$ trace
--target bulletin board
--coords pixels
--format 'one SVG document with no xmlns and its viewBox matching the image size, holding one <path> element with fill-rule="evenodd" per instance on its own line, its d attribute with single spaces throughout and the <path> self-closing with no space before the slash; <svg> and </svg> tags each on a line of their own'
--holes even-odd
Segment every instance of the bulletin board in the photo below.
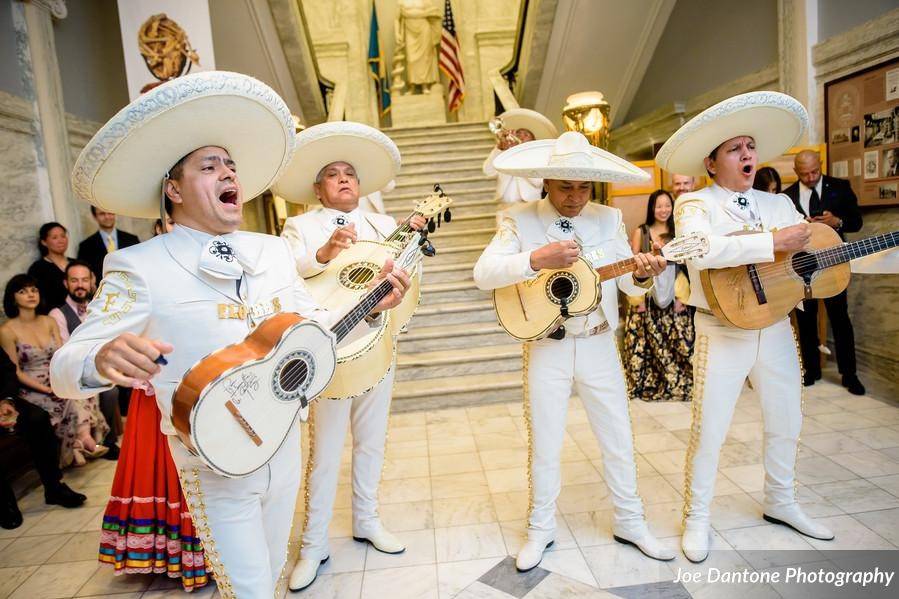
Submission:
<svg viewBox="0 0 899 599">
<path fill-rule="evenodd" d="M 899 205 L 897 190 L 899 183 L 899 58 L 892 60 L 825 84 L 825 125 L 829 171 L 832 176 L 848 179 L 862 206 Z"/>
</svg>

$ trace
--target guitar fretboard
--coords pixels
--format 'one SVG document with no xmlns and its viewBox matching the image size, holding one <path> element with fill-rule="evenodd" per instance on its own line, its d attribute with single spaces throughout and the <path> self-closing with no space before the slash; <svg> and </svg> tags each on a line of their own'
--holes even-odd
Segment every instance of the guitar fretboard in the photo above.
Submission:
<svg viewBox="0 0 899 599">
<path fill-rule="evenodd" d="M 636 268 L 636 264 L 634 258 L 629 258 L 624 260 L 596 268 L 601 280 L 607 280 L 619 277 L 619 276 L 633 272 Z"/>
<path fill-rule="evenodd" d="M 819 268 L 826 268 L 875 253 L 899 246 L 899 231 L 895 231 L 823 249 L 812 252 L 817 259 Z"/>
</svg>

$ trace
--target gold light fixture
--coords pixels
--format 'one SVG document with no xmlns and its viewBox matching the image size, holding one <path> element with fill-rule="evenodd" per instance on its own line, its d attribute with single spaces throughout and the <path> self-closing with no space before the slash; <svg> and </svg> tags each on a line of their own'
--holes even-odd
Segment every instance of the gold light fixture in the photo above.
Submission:
<svg viewBox="0 0 899 599">
<path fill-rule="evenodd" d="M 588 91 L 570 95 L 566 100 L 566 105 L 563 109 L 563 120 L 566 130 L 579 132 L 585 135 L 592 145 L 602 148 L 607 149 L 610 141 L 609 122 L 610 105 L 605 99 L 602 93 L 597 91 Z"/>
</svg>

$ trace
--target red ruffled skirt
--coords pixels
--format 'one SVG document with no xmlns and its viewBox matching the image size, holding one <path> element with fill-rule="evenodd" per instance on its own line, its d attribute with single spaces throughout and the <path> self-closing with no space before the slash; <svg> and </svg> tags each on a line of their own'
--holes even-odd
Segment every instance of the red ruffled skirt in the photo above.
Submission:
<svg viewBox="0 0 899 599">
<path fill-rule="evenodd" d="M 99 550 L 99 562 L 115 565 L 115 575 L 135 573 L 166 573 L 169 577 L 182 579 L 183 588 L 188 591 L 205 586 L 209 580 L 201 540 L 196 535 L 166 438 L 160 431 L 161 416 L 152 392 L 135 388 L 132 392 L 121 450 L 111 491 L 111 496 L 104 515 Z"/>
</svg>

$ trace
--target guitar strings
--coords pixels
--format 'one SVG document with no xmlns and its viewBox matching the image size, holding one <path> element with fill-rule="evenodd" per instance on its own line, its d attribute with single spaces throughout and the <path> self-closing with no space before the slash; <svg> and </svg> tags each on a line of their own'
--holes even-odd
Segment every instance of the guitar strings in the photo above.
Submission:
<svg viewBox="0 0 899 599">
<path fill-rule="evenodd" d="M 845 242 L 841 244 L 808 252 L 809 256 L 805 256 L 794 262 L 789 262 L 795 269 L 822 263 L 820 259 L 841 258 L 840 251 L 852 251 L 856 249 L 865 250 L 872 250 L 872 253 L 889 249 L 899 243 L 899 232 L 892 232 L 851 242 Z M 780 270 L 788 262 L 766 263 L 757 266 L 756 273 L 770 273 Z M 825 268 L 848 261 L 846 260 L 824 265 Z M 886 237 L 895 238 L 888 241 Z M 879 246 L 885 243 L 885 247 Z"/>
</svg>

